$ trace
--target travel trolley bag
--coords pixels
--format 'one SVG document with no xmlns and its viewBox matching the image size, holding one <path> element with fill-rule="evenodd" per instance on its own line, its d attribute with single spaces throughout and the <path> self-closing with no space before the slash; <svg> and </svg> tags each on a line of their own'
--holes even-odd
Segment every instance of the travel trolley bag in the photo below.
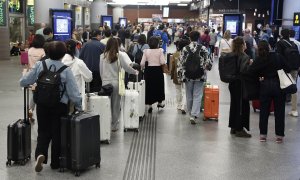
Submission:
<svg viewBox="0 0 300 180">
<path fill-rule="evenodd" d="M 12 162 L 13 161 L 22 165 L 26 165 L 25 164 L 29 159 L 30 161 L 31 153 L 31 126 L 29 122 L 28 112 L 29 104 L 29 89 L 26 87 L 24 87 L 24 119 L 20 119 L 13 123 L 7 126 L 7 160 L 6 164 L 7 166 L 11 166 Z"/>
<path fill-rule="evenodd" d="M 99 115 L 97 115 L 85 112 L 82 112 L 68 116 L 66 116 L 61 118 L 61 148 L 60 167 L 60 171 L 63 172 L 65 168 L 72 170 L 75 174 L 75 176 L 80 176 L 80 172 L 94 165 L 98 168 L 100 167 L 101 158 L 100 153 L 100 126 Z"/>
<path fill-rule="evenodd" d="M 28 55 L 28 51 L 21 51 L 20 54 L 21 52 L 20 59 L 21 65 L 27 65 L 28 63 L 28 59 L 29 59 Z"/>
<path fill-rule="evenodd" d="M 105 143 L 110 144 L 111 136 L 111 124 L 112 120 L 111 107 L 111 103 L 110 96 L 100 96 L 93 93 L 88 93 L 87 96 L 86 100 L 87 110 L 89 112 L 91 112 L 100 116 L 100 141 Z"/>
<path fill-rule="evenodd" d="M 124 102 L 123 107 L 123 112 L 124 128 L 124 132 L 127 132 L 127 130 L 135 130 L 137 133 L 139 130 L 139 107 L 138 109 L 139 103 L 139 94 L 137 90 L 133 90 L 132 89 L 128 90 L 125 90 Z"/>
<path fill-rule="evenodd" d="M 258 100 L 252 100 L 252 106 L 255 113 L 257 110 L 260 110 L 260 101 Z M 273 112 L 274 112 L 274 104 L 273 99 L 271 103 L 270 110 L 268 111 Z"/>
<path fill-rule="evenodd" d="M 139 82 L 129 82 L 128 84 L 128 88 L 132 90 L 137 90 L 139 94 L 139 100 L 138 107 L 139 115 L 139 119 L 141 120 L 144 118 L 145 114 L 145 107 L 146 109 L 145 104 L 145 81 L 143 80 Z"/>
<path fill-rule="evenodd" d="M 219 111 L 219 87 L 215 85 L 206 85 L 204 91 L 205 96 L 204 99 L 204 120 L 212 119 L 218 121 Z"/>
</svg>

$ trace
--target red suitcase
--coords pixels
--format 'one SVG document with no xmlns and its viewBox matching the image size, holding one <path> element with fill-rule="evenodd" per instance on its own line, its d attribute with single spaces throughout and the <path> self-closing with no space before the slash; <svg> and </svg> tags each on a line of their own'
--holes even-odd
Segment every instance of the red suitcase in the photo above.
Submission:
<svg viewBox="0 0 300 180">
<path fill-rule="evenodd" d="M 252 106 L 255 113 L 257 109 L 258 111 L 260 108 L 260 101 L 258 100 L 252 100 Z M 270 108 L 270 112 L 274 112 L 274 104 L 273 100 L 272 100 Z"/>
<path fill-rule="evenodd" d="M 28 51 L 21 51 L 21 53 L 20 60 L 22 65 L 27 65 L 28 63 Z"/>
</svg>

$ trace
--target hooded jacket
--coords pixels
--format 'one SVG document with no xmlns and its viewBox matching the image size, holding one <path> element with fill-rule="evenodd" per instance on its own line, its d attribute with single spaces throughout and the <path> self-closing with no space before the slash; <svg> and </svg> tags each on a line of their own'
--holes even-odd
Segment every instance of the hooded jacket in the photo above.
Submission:
<svg viewBox="0 0 300 180">
<path fill-rule="evenodd" d="M 68 66 L 69 66 L 74 76 L 80 93 L 83 94 L 84 94 L 85 88 L 85 82 L 91 82 L 92 80 L 92 73 L 88 68 L 84 62 L 80 59 L 76 57 L 73 58 L 71 55 L 67 54 L 66 53 L 62 60 L 62 64 L 63 63 Z"/>
</svg>

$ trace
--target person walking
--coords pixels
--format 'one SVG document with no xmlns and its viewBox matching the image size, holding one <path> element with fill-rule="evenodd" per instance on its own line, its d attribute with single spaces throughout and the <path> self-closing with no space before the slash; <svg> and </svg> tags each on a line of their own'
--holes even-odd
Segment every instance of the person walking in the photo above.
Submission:
<svg viewBox="0 0 300 180">
<path fill-rule="evenodd" d="M 177 106 L 177 110 L 180 110 L 182 114 L 186 114 L 186 96 L 184 83 L 178 78 L 177 69 L 177 67 L 179 67 L 180 56 L 181 52 L 185 46 L 189 45 L 189 40 L 183 39 L 176 43 L 176 50 L 177 50 L 173 55 L 173 60 L 171 60 L 171 79 L 172 79 L 176 89 L 176 96 Z"/>
<path fill-rule="evenodd" d="M 253 59 L 254 61 L 255 57 L 255 53 L 257 48 L 257 44 L 254 38 L 252 37 L 251 32 L 249 29 L 246 29 L 244 33 L 244 34 L 243 38 L 246 44 L 246 48 L 245 53 L 251 58 L 249 59 Z"/>
<path fill-rule="evenodd" d="M 178 73 L 179 79 L 183 82 L 185 82 L 186 91 L 187 111 L 189 112 L 191 124 L 196 124 L 196 120 L 200 115 L 200 109 L 201 101 L 203 93 L 203 88 L 205 77 L 205 73 L 207 70 L 211 70 L 212 65 L 212 61 L 209 57 L 208 52 L 206 47 L 198 44 L 198 41 L 201 34 L 197 31 L 192 31 L 189 36 L 190 40 L 190 44 L 184 47 L 181 53 L 179 64 Z M 195 66 L 198 67 L 195 70 Z"/>
<path fill-rule="evenodd" d="M 211 58 L 214 58 L 215 51 L 215 47 L 217 40 L 217 34 L 215 33 L 215 29 L 212 29 L 212 30 L 209 35 L 210 36 L 209 47 L 211 51 Z"/>
<path fill-rule="evenodd" d="M 251 134 L 247 133 L 244 129 L 244 128 L 248 130 L 249 132 L 249 127 L 250 109 L 249 100 L 247 100 L 243 98 L 244 90 L 242 87 L 242 81 L 241 76 L 240 78 L 241 73 L 246 72 L 247 68 L 250 64 L 250 60 L 249 56 L 243 51 L 246 49 L 246 45 L 244 39 L 243 41 L 243 37 L 237 36 L 232 42 L 232 51 L 231 53 L 236 57 L 237 63 L 237 67 L 238 77 L 233 81 L 229 83 L 230 99 L 230 107 L 229 122 L 229 126 L 231 129 L 230 134 L 235 134 L 236 137 L 241 137 L 250 138 Z"/>
<path fill-rule="evenodd" d="M 270 52 L 270 48 L 267 41 L 260 41 L 258 45 L 258 57 L 249 68 L 248 72 L 254 75 L 258 78 L 260 78 L 260 94 L 259 98 L 260 102 L 260 114 L 259 119 L 260 137 L 260 141 L 264 143 L 267 139 L 268 125 L 268 120 L 270 112 L 270 107 L 273 99 L 274 104 L 275 126 L 275 132 L 277 137 L 276 140 L 277 143 L 281 143 L 283 142 L 285 123 L 285 95 L 281 89 L 278 75 L 276 70 L 283 69 L 287 70 L 283 62 L 284 60 L 282 56 L 274 52 Z"/>
<path fill-rule="evenodd" d="M 44 70 L 44 66 L 53 72 L 54 69 L 59 70 L 60 68 L 64 68 L 60 74 L 61 82 L 59 89 L 62 94 L 60 101 L 49 105 L 49 103 L 38 103 L 41 101 L 40 98 L 47 98 L 37 95 L 37 103 L 37 108 L 36 108 L 38 127 L 38 131 L 37 144 L 35 154 L 36 163 L 35 167 L 35 171 L 38 172 L 42 171 L 43 167 L 43 164 L 47 164 L 48 154 L 48 148 L 51 140 L 51 163 L 50 165 L 52 169 L 57 169 L 61 166 L 59 164 L 60 160 L 59 159 L 61 147 L 61 138 L 60 127 L 61 117 L 68 115 L 68 107 L 67 105 L 69 101 L 73 102 L 77 110 L 82 110 L 81 101 L 81 97 L 74 77 L 72 72 L 70 68 L 65 67 L 61 60 L 64 56 L 67 50 L 64 42 L 54 41 L 49 43 L 48 48 L 48 54 L 50 59 L 44 61 L 40 61 L 36 63 L 32 70 L 27 73 L 21 78 L 20 83 L 21 87 L 26 87 L 36 82 L 39 77 L 40 73 Z M 47 92 L 41 92 L 45 89 L 40 88 L 38 92 L 42 94 Z M 49 68 L 53 66 L 56 68 Z M 39 87 L 39 84 L 36 85 Z"/>
<path fill-rule="evenodd" d="M 158 102 L 157 107 L 160 108 L 164 108 L 165 104 L 163 104 L 164 99 L 165 101 L 164 82 L 164 78 L 162 66 L 166 64 L 165 57 L 163 51 L 163 49 L 159 48 L 159 40 L 156 36 L 152 36 L 149 41 L 149 45 L 150 49 L 145 49 L 143 55 L 141 63 L 141 68 L 144 69 L 144 77 L 146 85 L 146 104 L 148 107 L 148 113 L 152 113 L 153 107 L 152 109 L 152 104 Z"/>
<path fill-rule="evenodd" d="M 119 94 L 119 72 L 120 68 L 123 68 L 127 73 L 132 74 L 138 75 L 138 71 L 134 70 L 130 65 L 132 63 L 130 59 L 126 53 L 124 52 L 119 51 L 119 47 L 118 40 L 117 38 L 110 38 L 107 43 L 107 45 L 103 54 L 101 54 L 100 59 L 100 73 L 103 84 L 104 85 L 111 84 L 113 87 L 113 91 L 111 95 L 112 127 L 112 131 L 114 132 L 118 130 L 120 111 L 120 103 L 121 97 Z"/>
<path fill-rule="evenodd" d="M 102 84 L 102 83 L 99 70 L 99 59 L 100 55 L 104 52 L 105 46 L 105 45 L 100 42 L 101 36 L 101 31 L 97 30 L 93 30 L 92 35 L 92 39 L 86 43 L 84 45 L 81 50 L 79 57 L 79 59 L 82 59 L 90 70 L 92 71 L 93 79 L 90 84 L 90 92 L 98 92 L 101 90 Z"/>
</svg>

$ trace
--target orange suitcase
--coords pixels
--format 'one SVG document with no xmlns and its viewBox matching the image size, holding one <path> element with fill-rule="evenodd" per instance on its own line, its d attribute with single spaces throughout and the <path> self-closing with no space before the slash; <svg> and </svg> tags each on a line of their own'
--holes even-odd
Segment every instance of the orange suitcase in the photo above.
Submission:
<svg viewBox="0 0 300 180">
<path fill-rule="evenodd" d="M 219 87 L 215 85 L 206 85 L 204 91 L 204 96 L 205 94 L 204 101 L 204 120 L 212 119 L 218 121 L 219 111 Z"/>
</svg>

